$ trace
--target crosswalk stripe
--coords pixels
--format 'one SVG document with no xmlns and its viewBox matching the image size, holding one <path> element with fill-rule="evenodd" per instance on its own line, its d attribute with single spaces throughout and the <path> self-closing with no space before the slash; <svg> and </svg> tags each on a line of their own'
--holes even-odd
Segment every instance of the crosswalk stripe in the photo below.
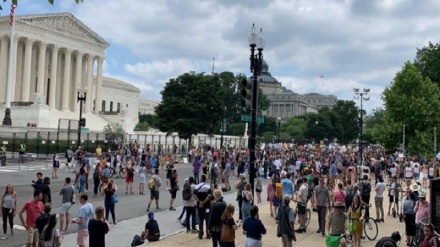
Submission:
<svg viewBox="0 0 440 247">
<path fill-rule="evenodd" d="M 10 172 L 27 171 L 44 170 L 49 169 L 49 166 L 45 165 L 37 165 L 23 166 L 19 166 L 16 165 L 12 166 L 0 166 L 0 172 Z"/>
</svg>

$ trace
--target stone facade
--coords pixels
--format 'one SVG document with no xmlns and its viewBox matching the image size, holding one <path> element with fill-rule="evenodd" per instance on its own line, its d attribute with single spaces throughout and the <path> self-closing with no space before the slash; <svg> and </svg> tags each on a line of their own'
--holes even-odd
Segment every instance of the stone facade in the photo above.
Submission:
<svg viewBox="0 0 440 247">
<path fill-rule="evenodd" d="M 155 108 L 158 104 L 159 106 L 160 101 L 143 97 L 140 97 L 139 100 L 139 105 L 138 110 L 140 114 L 155 114 Z"/>
<path fill-rule="evenodd" d="M 308 103 L 316 106 L 318 110 L 322 108 L 326 107 L 330 109 L 336 104 L 337 98 L 336 96 L 332 95 L 323 95 L 316 93 L 310 93 L 308 94 L 304 94 L 305 97 Z"/>
<path fill-rule="evenodd" d="M 15 16 L 15 31 L 13 52 L 14 60 L 12 74 L 11 118 L 13 126 L 26 126 L 30 123 L 35 123 L 38 127 L 49 128 L 58 128 L 58 119 L 79 119 L 79 104 L 77 100 L 77 89 L 87 90 L 86 100 L 83 106 L 83 112 L 87 120 L 87 127 L 94 130 L 102 130 L 107 121 L 99 116 L 103 106 L 103 101 L 108 102 L 117 93 L 111 93 L 112 83 L 103 84 L 103 64 L 105 57 L 105 50 L 110 46 L 107 42 L 70 13 L 55 13 L 51 14 L 38 14 Z M 4 113 L 6 97 L 6 85 L 8 74 L 10 35 L 9 16 L 2 16 L 0 20 L 0 89 L 0 111 Z M 125 95 L 132 97 L 129 93 L 139 94 L 139 89 L 132 89 L 123 94 L 118 94 L 121 98 Z M 137 118 L 137 103 L 132 101 L 136 98 L 129 98 L 129 104 L 136 107 L 134 112 Z M 117 99 L 121 104 L 126 102 L 121 99 Z M 96 74 L 93 72 L 96 67 Z M 118 92 L 117 88 L 113 92 Z"/>
</svg>

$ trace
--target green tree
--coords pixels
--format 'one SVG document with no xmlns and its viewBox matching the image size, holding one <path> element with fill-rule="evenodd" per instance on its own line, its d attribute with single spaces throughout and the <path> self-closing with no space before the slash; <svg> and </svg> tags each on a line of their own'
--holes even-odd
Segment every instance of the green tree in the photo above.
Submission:
<svg viewBox="0 0 440 247">
<path fill-rule="evenodd" d="M 287 119 L 287 121 L 283 123 L 281 123 L 281 132 L 283 133 L 287 133 L 289 137 L 289 138 L 296 139 L 304 139 L 306 138 L 305 134 L 307 127 L 307 123 L 306 118 L 302 116 L 297 116 L 299 117 L 294 117 Z"/>
<path fill-rule="evenodd" d="M 427 77 L 433 82 L 440 86 L 440 43 L 434 44 L 433 45 L 430 41 L 428 45 L 420 49 L 417 49 L 416 57 L 414 61 L 415 66 L 421 73 L 423 77 Z"/>
<path fill-rule="evenodd" d="M 378 109 L 373 109 L 371 114 L 365 116 L 364 118 L 364 122 L 366 130 L 364 136 L 364 140 L 369 142 L 372 143 L 381 143 L 379 142 L 380 134 L 380 130 L 382 127 L 384 123 L 384 109 L 382 108 L 376 108 Z"/>
<path fill-rule="evenodd" d="M 210 134 L 214 133 L 214 129 L 219 126 L 221 118 L 225 115 L 225 110 L 223 90 L 218 90 L 221 86 L 220 78 L 218 75 L 212 76 L 201 73 L 190 72 L 171 79 L 167 82 L 162 92 L 162 102 L 156 108 L 156 127 L 163 132 L 177 132 L 182 139 L 189 140 L 187 143 L 191 143 L 191 136 L 200 133 Z"/>
<path fill-rule="evenodd" d="M 387 149 L 392 149 L 398 146 L 402 142 L 401 133 L 404 125 L 405 127 L 405 142 L 407 145 L 407 152 L 417 154 L 432 154 L 432 146 L 428 149 L 430 136 L 432 137 L 432 131 L 434 126 L 439 126 L 440 122 L 440 116 L 438 110 L 440 107 L 440 88 L 428 78 L 423 76 L 421 72 L 410 62 L 406 62 L 401 71 L 398 72 L 392 82 L 384 91 L 382 96 L 385 104 L 384 119 L 384 123 L 380 131 L 379 139 Z"/>
<path fill-rule="evenodd" d="M 153 127 L 155 126 L 156 116 L 152 114 L 140 114 L 139 112 L 139 123 L 143 123 L 144 122 L 148 123 L 149 126 Z"/>
<path fill-rule="evenodd" d="M 358 120 L 359 110 L 355 104 L 355 102 L 351 100 L 338 100 L 335 105 L 331 110 L 330 118 L 333 126 L 333 137 L 337 138 L 340 143 L 346 144 L 357 138 L 359 134 L 359 124 Z"/>
<path fill-rule="evenodd" d="M 148 122 L 140 122 L 135 126 L 134 131 L 147 131 L 149 130 L 149 126 Z"/>
<path fill-rule="evenodd" d="M 126 133 L 124 129 L 121 124 L 115 123 L 111 123 L 104 126 L 103 131 L 107 140 L 111 140 L 113 142 L 114 146 L 113 148 L 115 148 L 125 142 Z"/>
</svg>

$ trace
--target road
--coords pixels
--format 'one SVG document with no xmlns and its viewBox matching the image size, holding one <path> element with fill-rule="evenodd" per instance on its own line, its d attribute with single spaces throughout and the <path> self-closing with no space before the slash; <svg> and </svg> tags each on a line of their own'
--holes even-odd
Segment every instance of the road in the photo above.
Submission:
<svg viewBox="0 0 440 247">
<path fill-rule="evenodd" d="M 26 165 L 21 165 L 15 164 L 4 167 L 0 167 L 0 191 L 3 192 L 7 184 L 12 184 L 18 195 L 18 209 L 20 210 L 25 201 L 32 199 L 33 189 L 31 185 L 31 181 L 36 179 L 36 173 L 40 171 L 46 176 L 51 177 L 52 170 L 50 161 L 46 162 L 39 161 Z M 116 207 L 116 217 L 118 222 L 146 215 L 146 208 L 149 198 L 148 188 L 146 188 L 146 195 L 138 195 L 138 180 L 135 176 L 135 181 L 133 185 L 134 195 L 125 195 L 125 180 L 118 178 L 114 179 L 118 187 L 118 193 L 119 202 Z M 59 206 L 61 203 L 61 198 L 58 194 L 64 182 L 64 178 L 69 176 L 74 179 L 76 175 L 63 169 L 59 172 L 58 179 L 51 179 L 52 201 L 53 208 L 51 213 L 59 213 Z M 4 247 L 23 246 L 25 243 L 25 233 L 17 215 L 14 220 L 16 230 L 14 236 L 8 236 L 8 240 L 0 242 L 0 246 Z M 160 203 L 161 211 L 168 211 L 170 198 L 170 194 L 165 189 L 165 171 L 160 169 L 160 174 L 163 184 L 160 196 Z M 191 164 L 178 164 L 176 168 L 181 181 L 178 183 L 182 184 L 184 179 L 191 175 Z M 89 200 L 94 206 L 103 205 L 104 196 L 96 198 L 92 197 L 93 186 L 89 187 Z M 75 217 L 79 209 L 79 203 L 72 206 L 71 213 Z M 183 205 L 181 197 L 179 193 L 174 205 L 176 207 Z M 67 234 L 75 232 L 76 226 L 70 225 Z"/>
</svg>

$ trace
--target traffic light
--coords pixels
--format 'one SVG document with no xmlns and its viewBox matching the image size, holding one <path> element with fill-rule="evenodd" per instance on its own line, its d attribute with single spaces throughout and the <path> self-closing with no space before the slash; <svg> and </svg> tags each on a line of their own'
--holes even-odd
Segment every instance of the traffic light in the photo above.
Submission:
<svg viewBox="0 0 440 247">
<path fill-rule="evenodd" d="M 81 127 L 85 127 L 86 125 L 86 118 L 81 118 L 80 121 L 80 125 Z"/>
<path fill-rule="evenodd" d="M 245 110 L 249 111 L 251 110 L 252 102 L 251 104 L 252 96 L 252 80 L 248 78 L 244 78 L 241 83 L 242 83 L 241 96 L 242 96 L 241 103 L 241 104 L 244 109 Z"/>
</svg>

